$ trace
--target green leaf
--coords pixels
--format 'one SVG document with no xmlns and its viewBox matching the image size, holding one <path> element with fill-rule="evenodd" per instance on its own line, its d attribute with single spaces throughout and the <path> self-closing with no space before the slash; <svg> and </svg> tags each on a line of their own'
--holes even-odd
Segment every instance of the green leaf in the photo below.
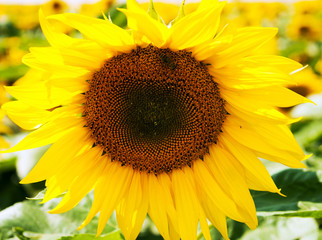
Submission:
<svg viewBox="0 0 322 240">
<path fill-rule="evenodd" d="M 13 66 L 9 66 L 4 68 L 0 68 L 0 75 L 2 79 L 13 81 L 19 78 L 25 74 L 29 68 L 25 65 L 21 64 L 22 65 Z"/>
<path fill-rule="evenodd" d="M 59 240 L 94 240 L 122 240 L 124 239 L 121 234 L 120 230 L 116 230 L 116 231 L 110 233 L 103 236 L 96 237 L 96 235 L 92 234 L 81 234 L 70 236 L 65 237 L 61 237 Z"/>
<path fill-rule="evenodd" d="M 228 235 L 231 240 L 236 239 L 240 239 L 240 238 L 248 229 L 248 227 L 243 223 L 238 222 L 231 219 L 227 219 L 227 223 Z M 209 225 L 211 239 L 218 240 L 224 240 L 224 239 L 221 234 L 213 225 Z M 198 235 L 197 240 L 203 240 L 205 239 L 201 231 L 200 232 Z"/>
<path fill-rule="evenodd" d="M 286 211 L 266 212 L 258 212 L 258 215 L 261 216 L 273 216 L 292 217 L 306 217 L 319 219 L 322 218 L 322 203 L 303 202 L 299 202 L 298 206 L 300 209 L 301 210 L 291 211 Z"/>
<path fill-rule="evenodd" d="M 121 12 L 116 9 L 121 8 L 126 8 L 126 4 L 121 4 L 119 5 L 113 5 L 109 10 L 109 15 L 111 18 L 113 23 L 118 26 L 122 28 L 126 28 L 127 24 L 127 19 L 124 13 Z"/>
<path fill-rule="evenodd" d="M 28 200 L 43 200 L 47 189 L 45 187 L 45 189 L 39 192 L 36 196 L 31 198 L 27 197 Z M 63 193 L 59 195 L 55 198 L 59 198 L 64 196 L 66 194 L 64 193 Z"/>
<path fill-rule="evenodd" d="M 1 159 L 0 162 L 0 174 L 4 172 L 11 171 L 11 170 L 15 170 L 16 166 L 16 162 L 17 160 L 16 156 L 11 156 L 13 157 L 10 157 L 6 159 Z"/>
<path fill-rule="evenodd" d="M 278 211 L 297 210 L 299 209 L 298 204 L 301 201 L 322 202 L 322 184 L 319 177 L 319 173 L 314 171 L 308 171 L 296 169 L 289 169 L 278 173 L 272 176 L 272 177 L 278 188 L 281 188 L 281 192 L 287 196 L 285 197 L 281 196 L 275 193 L 255 191 L 251 191 L 256 207 L 257 211 Z"/>
<path fill-rule="evenodd" d="M 42 239 L 55 240 L 65 236 L 71 236 L 85 233 L 95 235 L 98 221 L 97 215 L 86 227 L 79 231 L 76 230 L 86 217 L 90 208 L 92 200 L 92 194 L 88 194 L 75 208 L 65 213 L 59 214 L 50 214 L 46 212 L 52 209 L 59 203 L 60 199 L 54 199 L 44 204 L 39 204 L 39 201 L 26 201 L 18 203 L 0 212 L 0 233 L 1 239 L 9 239 L 14 237 L 26 237 L 30 239 Z M 107 234 L 119 230 L 117 226 L 115 218 L 111 217 L 102 234 Z"/>
<path fill-rule="evenodd" d="M 296 132 L 295 136 L 300 145 L 304 147 L 306 151 L 314 154 L 314 155 L 318 157 L 322 157 L 322 123 L 321 125 L 322 119 L 314 119 L 316 120 L 306 121 L 305 124 Z M 297 126 L 299 125 L 294 125 Z"/>
<path fill-rule="evenodd" d="M 16 172 L 16 157 L 14 156 L 10 156 L 9 158 L 0 160 L 0 181 L 1 185 L 0 190 L 0 194 L 1 198 L 0 203 L 0 211 L 10 206 L 16 202 L 23 201 L 27 193 L 26 192 L 22 186 L 22 185 L 18 184 L 19 180 L 19 179 Z"/>
<path fill-rule="evenodd" d="M 308 218 L 294 218 L 272 217 L 267 217 L 259 219 L 259 225 L 256 230 L 252 231 L 248 231 L 239 239 L 244 240 L 267 240 L 278 239 L 297 240 L 301 239 L 312 240 L 316 240 L 318 236 L 318 225 L 314 219 Z"/>
</svg>

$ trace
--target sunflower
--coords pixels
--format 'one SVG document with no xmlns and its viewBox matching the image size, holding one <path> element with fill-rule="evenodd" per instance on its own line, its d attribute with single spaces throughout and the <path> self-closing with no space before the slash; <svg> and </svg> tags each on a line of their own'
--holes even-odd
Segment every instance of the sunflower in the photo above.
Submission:
<svg viewBox="0 0 322 240">
<path fill-rule="evenodd" d="M 115 1 L 113 0 L 102 0 L 91 3 L 83 3 L 80 7 L 80 8 L 79 12 L 84 15 L 91 16 L 95 17 L 101 15 L 103 11 L 104 12 L 108 11 L 109 8 L 113 5 Z"/>
<path fill-rule="evenodd" d="M 292 120 L 278 111 L 275 107 L 285 107 L 310 101 L 282 86 L 293 81 L 289 73 L 302 66 L 298 63 L 282 57 L 256 54 L 256 48 L 276 35 L 276 28 L 244 28 L 238 29 L 228 26 L 218 33 L 220 12 L 226 3 L 210 0 L 202 0 L 197 10 L 187 15 L 181 10 L 171 27 L 166 27 L 155 11 L 146 12 L 133 0 L 128 0 L 126 9 L 119 9 L 127 15 L 129 31 L 122 29 L 108 21 L 75 14 L 62 14 L 45 18 L 40 11 L 40 21 L 43 31 L 51 46 L 43 48 L 32 48 L 22 61 L 40 74 L 39 81 L 6 88 L 17 101 L 6 103 L 3 107 L 10 118 L 26 129 L 35 130 L 7 152 L 11 152 L 53 144 L 27 176 L 22 180 L 23 184 L 46 180 L 47 189 L 43 203 L 66 191 L 61 201 L 50 213 L 66 212 L 76 206 L 85 195 L 94 189 L 94 199 L 88 215 L 80 227 L 84 227 L 99 212 L 99 218 L 97 234 L 101 233 L 108 219 L 115 210 L 118 223 L 126 239 L 135 239 L 148 213 L 164 239 L 196 239 L 198 222 L 206 239 L 211 239 L 207 219 L 228 239 L 226 217 L 245 223 L 253 230 L 257 225 L 256 209 L 249 189 L 281 193 L 258 157 L 281 163 L 291 167 L 306 167 L 301 161 L 306 158 L 287 126 Z M 80 31 L 84 37 L 75 39 L 56 31 L 51 25 L 51 21 L 60 21 Z"/>
<path fill-rule="evenodd" d="M 27 29 L 32 29 L 38 26 L 39 22 L 37 17 L 37 13 L 39 8 L 39 5 L 13 5 L 9 4 L 7 5 L 3 5 L 4 7 L 4 12 L 7 16 L 9 21 L 13 23 L 18 29 L 29 30 Z"/>
<path fill-rule="evenodd" d="M 6 140 L 4 139 L 2 135 L 4 135 L 12 133 L 11 129 L 10 128 L 3 120 L 6 114 L 5 113 L 1 108 L 0 111 L 0 146 L 1 150 L 3 148 L 9 148 L 10 146 Z M 8 102 L 8 97 L 6 92 L 4 89 L 4 85 L 2 82 L 0 85 L 0 103 L 2 104 L 6 102 Z"/>
<path fill-rule="evenodd" d="M 295 13 L 296 14 L 304 15 L 308 14 L 309 15 L 314 14 L 312 15 L 321 13 L 321 7 L 322 1 L 320 0 L 310 0 L 306 1 L 298 1 L 294 3 Z"/>
<path fill-rule="evenodd" d="M 160 2 L 155 2 L 153 4 L 158 14 L 161 17 L 165 24 L 168 24 L 175 19 L 177 15 L 179 10 L 179 6 L 177 4 Z M 188 14 L 196 10 L 198 6 L 199 3 L 197 2 L 193 2 L 195 3 L 186 3 L 184 6 L 184 10 L 185 14 Z M 149 10 L 148 9 L 150 5 L 148 2 L 146 2 L 139 4 L 141 5 L 139 6 L 145 10 Z"/>
<path fill-rule="evenodd" d="M 321 41 L 322 39 L 322 24 L 321 20 L 319 16 L 309 15 L 295 15 L 287 27 L 287 34 L 289 38 L 297 40 L 302 39 L 304 39 L 312 41 Z"/>
<path fill-rule="evenodd" d="M 68 10 L 68 6 L 64 1 L 58 0 L 52 0 L 48 1 L 42 5 L 41 6 L 41 7 L 43 11 L 46 16 L 49 15 L 61 13 L 66 12 Z"/>
<path fill-rule="evenodd" d="M 314 73 L 312 69 L 313 68 L 307 67 L 301 71 L 294 73 L 293 77 L 294 81 L 293 84 L 288 84 L 286 87 L 291 90 L 305 97 L 307 97 L 313 94 L 318 94 L 322 92 L 322 81 L 321 77 Z M 290 113 L 290 111 L 294 108 L 292 107 L 283 107 L 285 108 L 280 108 L 281 111 L 285 113 Z"/>
<path fill-rule="evenodd" d="M 312 68 L 308 67 L 307 67 L 303 70 L 295 73 L 294 76 L 294 84 L 286 86 L 288 87 L 288 88 L 301 95 L 306 97 L 310 95 L 315 94 L 322 92 L 322 81 L 321 77 L 313 72 Z"/>
</svg>

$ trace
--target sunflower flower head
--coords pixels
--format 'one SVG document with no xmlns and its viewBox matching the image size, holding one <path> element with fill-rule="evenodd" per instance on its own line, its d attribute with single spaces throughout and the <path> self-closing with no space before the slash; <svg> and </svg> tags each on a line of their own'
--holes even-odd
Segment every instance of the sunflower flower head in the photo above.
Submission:
<svg viewBox="0 0 322 240">
<path fill-rule="evenodd" d="M 145 12 L 135 0 L 128 0 L 126 9 L 120 9 L 127 17 L 129 30 L 122 29 L 108 21 L 70 13 L 46 17 L 40 12 L 40 24 L 51 47 L 32 48 L 22 61 L 33 69 L 30 76 L 38 76 L 37 80 L 24 79 L 19 85 L 5 88 L 17 101 L 7 103 L 2 107 L 11 119 L 24 128 L 33 131 L 19 143 L 6 152 L 16 151 L 53 144 L 33 169 L 20 183 L 28 183 L 46 180 L 47 189 L 43 203 L 66 191 L 61 201 L 50 213 L 61 213 L 72 209 L 87 194 L 94 189 L 94 199 L 89 213 L 80 228 L 89 223 L 93 217 L 99 213 L 98 236 L 115 210 L 118 223 L 126 239 L 135 239 L 139 233 L 144 220 L 148 213 L 164 239 L 196 239 L 198 223 L 206 239 L 211 240 L 207 219 L 228 239 L 226 217 L 245 223 L 253 230 L 257 225 L 256 210 L 249 189 L 280 193 L 258 157 L 281 163 L 291 167 L 305 167 L 301 161 L 306 158 L 287 126 L 292 120 L 278 111 L 276 107 L 289 107 L 309 100 L 284 87 L 293 80 L 289 73 L 301 67 L 298 63 L 282 57 L 258 54 L 256 49 L 274 37 L 278 31 L 274 28 L 236 28 L 228 26 L 219 31 L 220 15 L 225 3 L 211 0 L 202 0 L 196 11 L 184 15 L 182 10 L 171 26 L 165 25 L 158 15 Z M 78 30 L 85 38 L 72 38 L 52 28 L 51 21 L 58 21 Z"/>
</svg>

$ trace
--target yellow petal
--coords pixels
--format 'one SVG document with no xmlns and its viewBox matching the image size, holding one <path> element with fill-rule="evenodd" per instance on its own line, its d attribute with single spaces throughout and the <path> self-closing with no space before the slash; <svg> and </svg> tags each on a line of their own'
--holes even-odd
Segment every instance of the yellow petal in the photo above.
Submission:
<svg viewBox="0 0 322 240">
<path fill-rule="evenodd" d="M 97 157 L 97 161 L 93 160 L 96 164 L 85 170 L 87 171 L 83 173 L 76 178 L 74 180 L 70 186 L 67 192 L 60 203 L 54 209 L 49 212 L 52 213 L 62 213 L 68 211 L 77 205 L 86 195 L 88 193 L 92 190 L 100 176 L 106 166 L 106 159 Z"/>
<path fill-rule="evenodd" d="M 209 228 L 208 224 L 207 219 L 206 217 L 203 209 L 200 209 L 199 219 L 200 223 L 201 230 L 205 239 L 207 240 L 211 240 L 211 237 Z"/>
<path fill-rule="evenodd" d="M 84 128 L 80 127 L 76 127 L 67 134 L 54 143 L 41 158 L 33 169 L 29 173 L 20 183 L 25 184 L 37 182 L 42 181 L 49 178 L 58 172 L 59 169 L 63 169 L 66 164 L 84 149 L 88 149 L 93 145 L 86 141 L 90 140 L 89 139 L 89 135 L 87 131 L 84 131 Z"/>
<path fill-rule="evenodd" d="M 102 154 L 102 150 L 97 148 L 91 148 L 93 149 L 77 153 L 79 154 L 69 161 L 66 161 L 63 168 L 46 181 L 47 190 L 43 200 L 41 203 L 47 202 L 58 195 L 66 191 L 70 188 L 74 181 L 77 181 L 77 176 L 86 176 L 86 169 L 90 169 L 95 167 L 99 167 L 100 163 L 98 163 L 99 158 Z M 78 198 L 76 193 L 72 197 L 74 201 L 70 204 L 78 204 L 77 200 L 82 200 Z M 84 193 L 80 188 L 78 193 L 85 196 L 90 189 Z M 62 204 L 57 209 L 56 207 L 57 212 L 64 212 L 64 208 L 61 208 Z M 68 197 L 63 201 L 63 206 L 68 198 Z M 90 177 L 87 175 L 88 180 L 90 183 Z M 87 174 L 90 174 L 88 171 Z M 85 187 L 86 185 L 81 186 Z"/>
<path fill-rule="evenodd" d="M 50 61 L 41 61 L 35 57 L 32 53 L 28 53 L 30 54 L 27 54 L 23 57 L 22 62 L 30 67 L 44 72 L 48 72 L 56 76 L 61 76 L 66 77 L 70 76 L 72 77 L 81 76 L 91 73 L 88 69 L 81 67 L 68 65 L 64 65 L 62 59 L 58 58 L 62 56 L 55 55 L 56 58 L 51 61 L 48 59 Z M 38 57 L 42 56 L 39 53 Z"/>
<path fill-rule="evenodd" d="M 168 240 L 170 239 L 168 221 L 167 211 L 167 207 L 166 205 L 167 201 L 165 198 L 162 186 L 160 184 L 156 176 L 152 174 L 151 173 L 148 177 L 148 190 L 149 208 L 148 213 L 149 211 L 149 215 L 161 234 L 164 239 Z"/>
<path fill-rule="evenodd" d="M 131 11 L 123 9 L 118 9 L 126 15 L 131 24 L 131 25 L 128 26 L 135 32 L 137 37 L 137 41 L 144 41 L 144 39 L 139 39 L 143 36 L 149 40 L 148 44 L 149 43 L 152 43 L 154 46 L 161 47 L 165 44 L 166 40 L 168 37 L 168 28 L 163 24 L 152 18 L 145 12 L 139 11 L 140 12 L 135 11 Z"/>
<path fill-rule="evenodd" d="M 242 145 L 237 141 L 232 138 L 226 134 L 221 134 L 220 141 L 225 148 L 242 164 L 245 173 L 246 181 L 250 188 L 255 190 L 275 192 L 280 192 L 276 186 L 267 170 L 263 164 L 256 156 L 253 152 Z"/>
<path fill-rule="evenodd" d="M 34 131 L 28 135 L 16 145 L 10 149 L 2 152 L 7 153 L 29 149 L 47 145 L 55 142 L 74 128 L 74 127 L 81 126 L 83 120 L 73 117 L 69 117 L 67 118 L 57 119 L 47 123 L 43 125 L 38 129 Z"/>
<path fill-rule="evenodd" d="M 96 214 L 100 211 L 99 221 L 98 225 L 97 236 L 101 234 L 110 216 L 116 207 L 123 197 L 126 191 L 128 191 L 129 185 L 133 175 L 133 170 L 127 167 L 123 167 L 118 163 L 113 162 L 107 166 L 98 181 L 94 189 L 94 200 L 91 208 L 88 215 L 84 221 L 78 229 L 80 229 L 87 225 Z"/>
<path fill-rule="evenodd" d="M 205 164 L 201 161 L 196 161 L 193 166 L 193 171 L 197 182 L 199 182 L 202 190 L 217 208 L 218 208 L 225 214 L 231 218 L 243 222 L 244 219 L 240 215 L 237 209 L 235 202 L 221 189 L 221 185 L 214 178 L 209 171 Z"/>
<path fill-rule="evenodd" d="M 256 124 L 260 121 L 262 121 L 269 124 L 285 124 L 287 125 L 295 122 L 299 120 L 300 119 L 292 119 L 286 116 L 279 111 L 275 109 L 271 108 L 272 109 L 253 109 L 250 107 L 247 109 L 238 108 L 237 106 L 233 106 L 227 102 L 226 101 L 225 109 L 232 115 L 234 115 L 241 119 L 248 119 L 249 122 L 252 123 Z"/>
<path fill-rule="evenodd" d="M 34 129 L 40 125 L 41 124 L 45 123 L 48 118 L 50 114 L 50 112 L 45 110 L 33 107 L 23 103 L 20 101 L 11 101 L 13 102 L 4 103 L 6 104 L 2 105 L 2 109 L 5 111 L 9 118 L 19 126 L 24 129 L 30 130 Z"/>
<path fill-rule="evenodd" d="M 228 47 L 231 43 L 233 39 L 233 34 L 225 34 L 226 28 L 228 27 L 226 27 L 219 33 L 216 36 L 213 40 L 198 45 L 193 48 L 192 55 L 195 58 L 199 61 L 205 61 L 209 58 L 215 53 L 213 52 L 218 52 L 223 50 Z"/>
<path fill-rule="evenodd" d="M 257 220 L 256 211 L 254 203 L 247 186 L 246 181 L 245 175 L 242 167 L 234 157 L 227 151 L 215 145 L 209 147 L 210 154 L 210 158 L 205 158 L 205 162 L 214 174 L 217 181 L 224 182 L 227 187 L 225 191 L 230 193 L 237 205 L 241 215 L 245 217 L 246 223 L 251 229 L 255 229 L 258 223 Z"/>
<path fill-rule="evenodd" d="M 118 223 L 125 237 L 125 239 L 134 240 L 136 239 L 139 233 L 147 213 L 148 204 L 148 200 L 145 189 L 147 183 L 143 180 L 140 172 L 134 171 L 133 177 L 130 185 L 128 190 L 124 197 L 118 205 L 116 209 L 116 215 Z M 142 175 L 145 175 L 144 172 Z"/>
<path fill-rule="evenodd" d="M 201 0 L 199 6 L 198 5 L 197 11 L 202 11 L 200 10 L 208 9 L 208 10 L 215 7 L 218 3 L 218 0 Z"/>
<path fill-rule="evenodd" d="M 242 144 L 248 148 L 253 149 L 260 156 L 270 156 L 269 158 L 263 157 L 268 160 L 277 161 L 285 165 L 292 167 L 305 167 L 305 165 L 299 161 L 304 160 L 305 156 L 303 152 L 299 153 L 300 152 L 291 152 L 282 149 L 278 146 L 271 146 L 270 144 L 272 139 L 273 139 L 274 144 L 280 136 L 274 136 L 276 137 L 271 139 L 270 140 L 271 136 L 266 136 L 260 135 L 256 132 L 239 124 L 237 120 L 233 119 L 231 115 L 229 118 L 227 118 L 224 124 L 228 126 L 223 128 L 229 135 Z M 282 132 L 281 137 L 286 137 Z"/>
<path fill-rule="evenodd" d="M 204 210 L 207 217 L 210 221 L 216 228 L 221 234 L 225 240 L 229 240 L 227 228 L 226 216 L 215 206 L 213 205 L 212 201 L 208 198 L 207 197 L 203 197 L 202 205 Z"/>
<path fill-rule="evenodd" d="M 89 39 L 93 41 L 106 48 L 117 50 L 125 52 L 130 50 L 133 48 L 134 44 L 130 34 L 121 28 L 108 21 L 77 14 L 67 13 L 66 14 L 62 14 L 50 16 L 49 19 L 54 19 L 62 22 L 78 30 Z"/>
<path fill-rule="evenodd" d="M 225 3 L 220 1 L 217 6 L 210 9 L 204 9 L 190 14 L 184 17 L 177 22 L 170 28 L 171 36 L 168 44 L 171 49 L 183 49 L 190 48 L 197 45 L 202 43 L 208 41 L 214 37 L 217 31 L 219 25 L 219 21 L 220 13 Z"/>
<path fill-rule="evenodd" d="M 275 67 L 285 72 L 286 73 L 290 73 L 294 71 L 303 67 L 303 65 L 291 59 L 285 57 L 272 55 L 257 55 L 253 56 L 249 56 L 244 58 L 243 61 L 247 62 L 247 65 L 260 66 L 258 65 L 266 66 L 270 66 Z"/>
<path fill-rule="evenodd" d="M 66 50 L 69 51 L 66 49 L 72 50 L 76 50 L 79 52 L 84 53 L 92 57 L 96 56 L 94 57 L 100 58 L 106 55 L 108 51 L 99 46 L 98 44 L 92 41 L 84 39 L 74 38 L 68 36 L 62 33 L 55 31 L 54 27 L 50 24 L 48 20 L 46 19 L 41 10 L 39 15 L 41 27 L 44 34 L 50 45 L 54 47 L 54 48 Z"/>
<path fill-rule="evenodd" d="M 161 189 L 162 189 L 164 204 L 165 204 L 169 220 L 169 233 L 172 237 L 171 228 L 173 228 L 173 234 L 177 233 L 179 232 L 177 212 L 175 208 L 175 200 L 174 200 L 172 184 L 169 176 L 165 173 L 166 174 L 159 174 L 157 177 L 160 184 Z"/>
<path fill-rule="evenodd" d="M 214 76 L 215 80 L 222 88 L 227 89 L 237 89 L 241 90 L 246 89 L 259 89 L 257 88 L 276 86 L 294 82 L 292 78 L 289 74 L 285 74 L 284 72 L 277 69 L 271 68 L 267 66 L 260 66 L 252 68 L 246 65 L 235 66 L 231 65 L 225 67 L 220 69 L 216 68 L 211 64 L 209 67 L 209 72 Z"/>
<path fill-rule="evenodd" d="M 179 232 L 182 240 L 196 239 L 197 234 L 198 216 L 199 216 L 198 201 L 196 197 L 196 193 L 195 186 L 192 185 L 193 179 L 188 179 L 191 178 L 190 174 L 186 174 L 183 170 L 175 170 L 172 174 L 172 181 L 177 212 L 178 214 L 178 220 Z"/>
<path fill-rule="evenodd" d="M 27 104 L 36 108 L 51 109 L 61 105 L 65 105 L 71 97 L 78 93 L 71 93 L 61 88 L 54 87 L 50 87 L 43 82 L 39 82 L 39 83 L 27 86 L 14 86 L 5 88 L 7 92 L 15 98 L 26 104 Z"/>
<path fill-rule="evenodd" d="M 77 42 L 78 42 L 77 39 L 74 39 L 62 33 L 61 33 L 54 31 L 52 26 L 51 26 L 46 18 L 43 13 L 41 9 L 40 8 L 39 15 L 39 19 L 42 30 L 46 38 L 52 47 L 66 47 L 71 46 Z"/>
<path fill-rule="evenodd" d="M 272 107 L 270 106 L 279 107 L 288 107 L 296 105 L 303 103 L 309 103 L 307 102 L 313 103 L 312 101 L 284 87 L 276 86 L 274 87 L 269 87 L 253 89 L 237 90 L 227 90 L 222 93 L 224 98 L 230 102 L 239 101 L 239 99 L 246 99 L 250 106 L 254 102 L 256 102 L 264 107 L 267 106 Z M 234 103 L 235 105 L 239 103 Z"/>
<path fill-rule="evenodd" d="M 218 53 L 214 53 L 213 57 L 210 57 L 208 61 L 211 61 L 213 66 L 216 68 L 220 68 L 228 64 L 234 63 L 242 57 L 249 56 L 255 50 L 266 42 L 274 37 L 278 32 L 277 28 L 248 27 L 246 28 L 241 28 L 237 29 L 232 42 L 231 45 L 224 50 Z"/>
<path fill-rule="evenodd" d="M 49 64 L 68 65 L 77 67 L 86 68 L 92 70 L 99 68 L 102 64 L 103 61 L 109 57 L 108 52 L 100 54 L 100 56 L 87 54 L 83 52 L 71 49 L 61 49 L 50 47 L 35 47 L 29 49 L 32 54 L 39 62 Z M 99 51 L 103 49 L 98 48 Z"/>
</svg>

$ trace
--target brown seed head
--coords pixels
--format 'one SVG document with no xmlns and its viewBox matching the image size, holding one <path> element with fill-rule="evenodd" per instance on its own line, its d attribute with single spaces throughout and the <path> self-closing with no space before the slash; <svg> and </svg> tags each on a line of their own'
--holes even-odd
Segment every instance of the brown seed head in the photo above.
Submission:
<svg viewBox="0 0 322 240">
<path fill-rule="evenodd" d="M 151 45 L 145 48 L 138 47 L 131 52 L 118 55 L 107 60 L 102 68 L 95 72 L 89 81 L 90 87 L 86 93 L 83 113 L 95 144 L 100 146 L 111 157 L 112 161 L 117 161 L 126 166 L 130 166 L 135 170 L 158 174 L 191 165 L 194 160 L 201 158 L 207 151 L 210 144 L 216 143 L 226 116 L 226 112 L 224 108 L 224 101 L 220 96 L 219 90 L 212 76 L 208 73 L 207 66 L 195 60 L 188 51 L 173 51 L 169 49 L 160 49 Z"/>
</svg>

